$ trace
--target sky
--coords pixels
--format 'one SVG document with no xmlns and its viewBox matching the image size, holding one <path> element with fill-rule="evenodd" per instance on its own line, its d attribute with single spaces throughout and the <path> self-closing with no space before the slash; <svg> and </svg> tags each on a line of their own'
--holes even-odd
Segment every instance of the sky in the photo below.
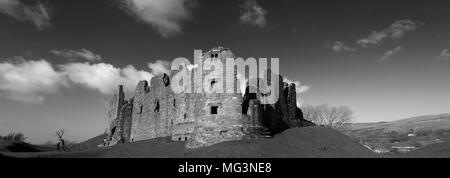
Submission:
<svg viewBox="0 0 450 178">
<path fill-rule="evenodd" d="M 23 132 L 31 143 L 43 143 L 55 139 L 55 130 L 66 129 L 66 140 L 81 141 L 103 133 L 106 128 L 107 98 L 117 89 L 117 85 L 124 83 L 127 97 L 131 97 L 138 80 L 148 80 L 153 76 L 167 71 L 170 61 L 178 57 L 184 57 L 193 60 L 193 49 L 208 50 L 216 46 L 229 47 L 235 55 L 242 57 L 280 58 L 280 72 L 284 77 L 297 84 L 298 98 L 302 105 L 318 105 L 327 103 L 336 106 L 348 106 L 353 109 L 355 117 L 354 122 L 368 122 L 389 121 L 421 115 L 450 113 L 450 19 L 450 1 L 401 0 L 389 1 L 359 0 L 171 0 L 66 0 L 62 1 L 50 0 L 0 0 L 0 136 L 12 132 Z"/>
</svg>

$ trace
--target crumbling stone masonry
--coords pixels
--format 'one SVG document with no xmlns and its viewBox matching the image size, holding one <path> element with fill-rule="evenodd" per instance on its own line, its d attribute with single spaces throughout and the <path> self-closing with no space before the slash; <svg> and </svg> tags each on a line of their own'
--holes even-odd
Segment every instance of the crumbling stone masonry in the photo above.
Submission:
<svg viewBox="0 0 450 178">
<path fill-rule="evenodd" d="M 119 143 L 129 142 L 129 139 L 131 134 L 131 130 L 133 106 L 133 97 L 129 101 L 125 100 L 125 95 L 123 91 L 123 86 L 119 84 L 118 92 L 111 97 L 109 103 L 108 118 L 108 122 L 109 128 L 107 134 L 108 134 L 107 139 L 106 137 L 102 146 L 110 146 Z"/>
<path fill-rule="evenodd" d="M 302 111 L 296 105 L 296 97 L 295 84 L 288 84 L 284 82 L 282 76 L 277 76 L 280 78 L 279 99 L 277 103 L 271 105 L 261 104 L 258 94 L 248 92 L 248 86 L 244 96 L 239 93 L 210 93 L 189 93 L 175 94 L 170 85 L 170 74 L 162 74 L 152 78 L 150 82 L 140 81 L 137 85 L 134 96 L 129 100 L 125 100 L 122 86 L 119 86 L 119 91 L 110 98 L 108 114 L 108 135 L 103 146 L 109 146 L 114 144 L 144 140 L 160 137 L 169 137 L 174 141 L 187 141 L 186 148 L 195 148 L 207 146 L 226 141 L 248 139 L 268 138 L 272 135 L 292 127 L 310 126 L 315 124 L 304 120 Z M 204 60 L 210 58 L 224 62 L 226 58 L 234 58 L 234 54 L 228 48 L 216 47 L 201 55 Z M 230 82 L 212 78 L 209 82 L 212 88 L 217 83 Z M 208 73 L 202 72 L 203 79 Z M 235 71 L 235 81 L 237 81 L 237 75 Z M 194 87 L 196 82 L 204 81 L 194 80 Z M 272 74 L 269 69 L 268 74 Z"/>
</svg>

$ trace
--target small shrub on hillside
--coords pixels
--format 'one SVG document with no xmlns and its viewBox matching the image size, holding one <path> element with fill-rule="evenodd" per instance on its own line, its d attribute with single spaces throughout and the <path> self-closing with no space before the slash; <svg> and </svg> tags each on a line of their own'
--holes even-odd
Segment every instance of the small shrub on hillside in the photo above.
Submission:
<svg viewBox="0 0 450 178">
<path fill-rule="evenodd" d="M 431 130 L 422 130 L 420 131 L 419 131 L 415 134 L 419 137 L 425 137 L 429 136 L 434 135 L 433 131 Z"/>
<path fill-rule="evenodd" d="M 432 134 L 434 135 L 432 136 L 443 137 L 447 134 L 450 133 L 450 130 L 441 129 L 439 130 L 432 131 L 434 132 Z"/>
<path fill-rule="evenodd" d="M 412 138 L 410 137 L 406 134 L 401 134 L 398 138 L 401 142 L 405 142 L 410 140 Z"/>
<path fill-rule="evenodd" d="M 25 142 L 26 138 L 23 133 L 11 133 L 1 138 L 2 141 L 20 142 Z"/>
<path fill-rule="evenodd" d="M 400 140 L 395 138 L 391 139 L 389 139 L 389 142 L 392 143 L 396 143 L 400 142 Z"/>
<path fill-rule="evenodd" d="M 422 144 L 418 142 L 413 142 L 412 145 L 413 146 L 417 148 L 423 147 L 422 146 Z"/>
</svg>

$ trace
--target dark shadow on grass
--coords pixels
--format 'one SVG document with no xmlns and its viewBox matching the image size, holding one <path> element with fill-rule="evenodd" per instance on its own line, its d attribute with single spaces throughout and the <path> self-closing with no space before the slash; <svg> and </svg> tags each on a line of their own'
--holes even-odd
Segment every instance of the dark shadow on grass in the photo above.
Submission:
<svg viewBox="0 0 450 178">
<path fill-rule="evenodd" d="M 12 142 L 11 144 L 5 147 L 5 149 L 11 152 L 39 152 L 41 151 L 37 149 L 32 145 L 27 143 L 21 142 Z"/>
<path fill-rule="evenodd" d="M 6 156 L 0 153 L 0 159 L 10 159 L 15 157 Z"/>
</svg>

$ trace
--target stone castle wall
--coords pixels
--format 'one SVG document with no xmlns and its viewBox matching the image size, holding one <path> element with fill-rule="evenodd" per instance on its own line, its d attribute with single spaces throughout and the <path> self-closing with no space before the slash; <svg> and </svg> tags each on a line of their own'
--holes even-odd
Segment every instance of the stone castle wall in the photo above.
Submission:
<svg viewBox="0 0 450 178">
<path fill-rule="evenodd" d="M 160 137 L 170 137 L 175 141 L 188 141 L 185 147 L 194 148 L 207 146 L 225 141 L 236 140 L 247 138 L 264 138 L 273 133 L 280 132 L 291 127 L 306 126 L 312 124 L 304 120 L 301 110 L 296 105 L 296 96 L 295 85 L 284 83 L 282 76 L 273 76 L 280 78 L 280 85 L 275 92 L 279 92 L 279 99 L 277 103 L 270 105 L 260 104 L 258 94 L 245 93 L 244 97 L 239 93 L 186 93 L 176 94 L 172 92 L 169 73 L 152 77 L 150 83 L 141 80 L 137 85 L 133 98 L 128 101 L 124 101 L 123 87 L 119 86 L 119 92 L 110 99 L 108 114 L 110 125 L 109 134 L 113 139 L 122 142 L 145 140 Z M 211 57 L 215 60 L 221 60 L 225 63 L 224 59 L 235 56 L 229 49 L 219 47 L 202 54 L 203 60 Z M 213 77 L 205 77 L 210 73 L 203 69 L 202 78 L 207 78 L 206 87 L 225 87 L 230 85 L 229 81 L 221 81 Z M 193 86 L 203 86 L 203 80 L 192 80 Z M 239 83 L 234 88 L 239 91 Z M 234 76 L 237 82 L 237 71 Z M 223 79 L 227 79 L 224 72 Z"/>
<path fill-rule="evenodd" d="M 134 141 L 150 139 L 158 137 L 165 137 L 171 135 L 171 129 L 174 123 L 177 122 L 178 117 L 176 117 L 179 112 L 177 112 L 178 107 L 176 107 L 177 99 L 174 95 L 170 86 L 170 81 L 168 75 L 160 75 L 152 78 L 149 86 L 147 81 L 140 81 L 136 89 L 133 106 L 132 121 L 131 140 Z"/>
<path fill-rule="evenodd" d="M 125 101 L 125 96 L 123 90 L 123 86 L 121 85 L 119 85 L 118 90 L 118 92 L 113 94 L 109 99 L 107 115 L 108 120 L 107 121 L 108 125 L 109 125 L 113 124 L 114 120 L 116 120 L 118 117 L 120 113 L 120 111 Z M 107 134 L 111 134 L 111 129 L 109 129 Z M 110 128 L 112 128 L 111 126 Z"/>
<path fill-rule="evenodd" d="M 119 117 L 118 121 L 119 127 L 120 129 L 118 133 L 120 136 L 120 140 L 125 143 L 128 142 L 130 142 L 132 126 L 132 120 L 133 104 L 133 99 L 130 99 L 130 101 L 126 102 L 122 107 Z"/>
</svg>

